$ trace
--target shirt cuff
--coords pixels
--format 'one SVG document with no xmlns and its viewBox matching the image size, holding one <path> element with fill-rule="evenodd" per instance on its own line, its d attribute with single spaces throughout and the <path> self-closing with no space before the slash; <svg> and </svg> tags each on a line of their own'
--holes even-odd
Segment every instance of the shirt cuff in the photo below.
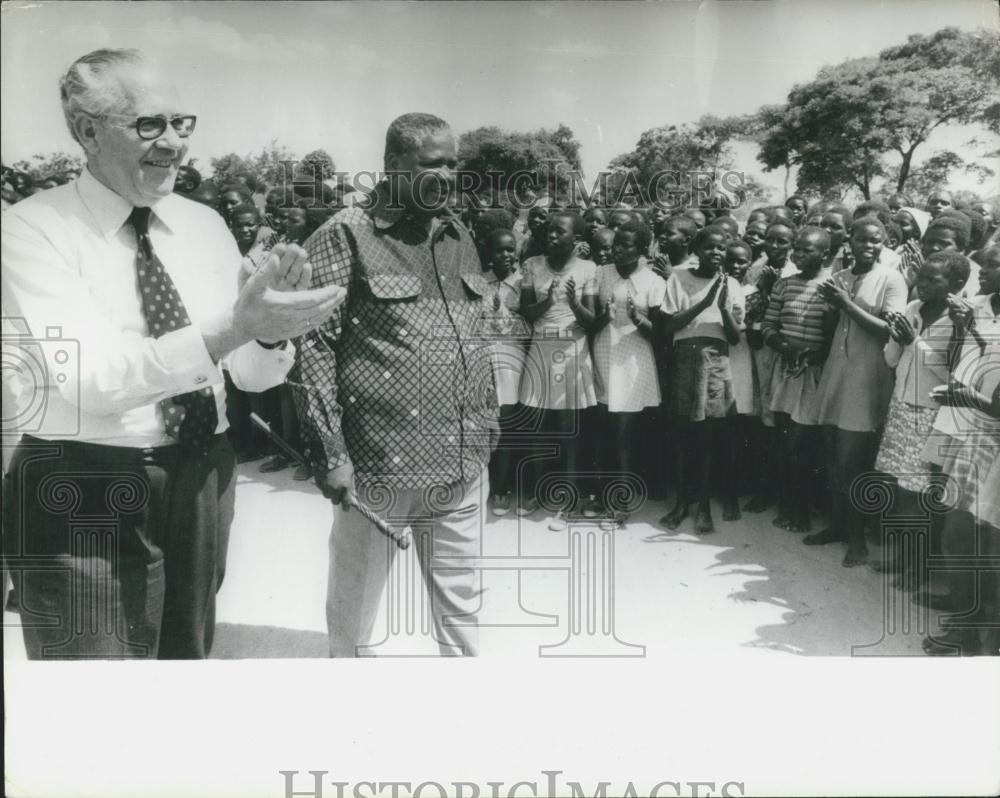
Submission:
<svg viewBox="0 0 1000 798">
<path fill-rule="evenodd" d="M 180 329 L 165 334 L 155 340 L 155 350 L 174 382 L 174 396 L 214 385 L 223 382 L 223 378 L 206 347 L 199 328 L 193 325 L 188 325 Z"/>
<path fill-rule="evenodd" d="M 295 347 L 289 340 L 280 348 L 267 349 L 253 340 L 231 353 L 224 360 L 224 366 L 229 372 L 234 384 L 241 390 L 253 393 L 263 392 L 283 383 L 295 360 Z"/>
</svg>

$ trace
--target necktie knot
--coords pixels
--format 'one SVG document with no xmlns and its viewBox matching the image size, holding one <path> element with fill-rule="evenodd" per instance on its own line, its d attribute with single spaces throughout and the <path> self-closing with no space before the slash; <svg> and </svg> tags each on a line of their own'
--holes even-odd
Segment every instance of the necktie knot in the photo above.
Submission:
<svg viewBox="0 0 1000 798">
<path fill-rule="evenodd" d="M 148 235 L 149 227 L 149 220 L 151 212 L 151 208 L 147 207 L 134 207 L 129 215 L 128 220 L 135 230 L 138 236 L 144 236 Z"/>
</svg>

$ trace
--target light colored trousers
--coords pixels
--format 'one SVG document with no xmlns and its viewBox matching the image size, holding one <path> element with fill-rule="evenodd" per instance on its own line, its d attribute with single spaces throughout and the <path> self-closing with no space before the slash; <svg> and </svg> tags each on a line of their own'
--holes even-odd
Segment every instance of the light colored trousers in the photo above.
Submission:
<svg viewBox="0 0 1000 798">
<path fill-rule="evenodd" d="M 413 554 L 417 556 L 429 595 L 435 636 L 442 655 L 478 655 L 477 615 L 481 598 L 481 579 L 478 567 L 489 486 L 488 473 L 485 467 L 476 480 L 426 488 L 395 491 L 386 510 L 381 509 L 386 503 L 367 499 L 363 486 L 359 486 L 359 497 L 397 528 L 411 526 Z M 326 608 L 331 657 L 353 657 L 366 654 L 361 649 L 369 643 L 388 576 L 398 547 L 359 513 L 336 505 L 330 541 L 329 577 Z M 401 597 L 403 602 L 412 601 L 412 590 Z"/>
</svg>

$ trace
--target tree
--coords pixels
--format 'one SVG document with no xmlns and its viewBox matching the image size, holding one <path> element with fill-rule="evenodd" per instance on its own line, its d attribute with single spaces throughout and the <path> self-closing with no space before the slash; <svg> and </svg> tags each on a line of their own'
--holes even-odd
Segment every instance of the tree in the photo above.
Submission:
<svg viewBox="0 0 1000 798">
<path fill-rule="evenodd" d="M 579 144 L 569 126 L 561 124 L 556 129 L 541 129 L 529 132 L 507 131 L 495 126 L 481 127 L 460 135 L 458 146 L 459 168 L 477 175 L 481 186 L 485 188 L 496 184 L 498 178 L 489 176 L 500 172 L 500 189 L 513 188 L 508 182 L 515 173 L 527 174 L 526 180 L 535 190 L 546 189 L 554 194 L 564 192 L 572 180 L 572 172 L 580 170 Z"/>
<path fill-rule="evenodd" d="M 13 164 L 12 168 L 18 171 L 24 172 L 31 176 L 33 180 L 39 180 L 58 174 L 82 169 L 84 164 L 82 157 L 75 155 L 71 155 L 61 151 L 51 153 L 31 155 L 30 160 L 22 160 Z"/>
<path fill-rule="evenodd" d="M 928 158 L 916 168 L 911 168 L 906 182 L 907 192 L 915 197 L 925 198 L 937 187 L 948 184 L 950 176 L 956 172 L 975 176 L 980 184 L 996 174 L 993 170 L 978 163 L 970 163 L 954 152 L 947 150 L 940 150 Z M 890 178 L 882 192 L 887 194 L 894 193 L 888 189 L 898 184 L 890 171 Z"/>
<path fill-rule="evenodd" d="M 692 200 L 692 187 L 700 190 L 705 198 L 715 191 L 725 173 L 735 168 L 731 145 L 741 135 L 746 121 L 741 117 L 720 118 L 707 114 L 696 122 L 653 128 L 642 133 L 633 151 L 618 156 L 611 161 L 608 194 L 612 200 L 634 191 L 634 185 L 639 186 L 644 201 L 658 199 L 685 205 Z M 747 185 L 744 179 L 744 190 L 754 192 L 761 187 Z"/>
<path fill-rule="evenodd" d="M 232 153 L 209 159 L 214 181 L 221 185 L 234 182 L 240 174 L 248 173 L 269 186 L 279 185 L 290 179 L 289 168 L 290 162 L 297 161 L 298 157 L 274 139 L 256 155 L 249 154 L 242 156 Z"/>
<path fill-rule="evenodd" d="M 855 185 L 865 198 L 870 198 L 872 181 L 889 173 L 886 156 L 897 153 L 901 163 L 894 171 L 897 191 L 903 191 L 913 166 L 914 153 L 939 126 L 955 123 L 982 125 L 997 132 L 1000 117 L 1000 38 L 986 31 L 965 32 L 947 27 L 929 36 L 911 35 L 904 45 L 885 50 L 876 58 L 854 59 L 820 71 L 813 81 L 793 87 L 785 106 L 768 111 L 759 158 L 767 169 L 799 165 L 798 187 L 824 192 L 843 184 Z"/>
<path fill-rule="evenodd" d="M 319 179 L 324 180 L 333 178 L 336 171 L 335 163 L 332 157 L 323 149 L 317 149 L 305 155 L 296 168 L 296 177 L 311 179 L 319 175 Z"/>
</svg>

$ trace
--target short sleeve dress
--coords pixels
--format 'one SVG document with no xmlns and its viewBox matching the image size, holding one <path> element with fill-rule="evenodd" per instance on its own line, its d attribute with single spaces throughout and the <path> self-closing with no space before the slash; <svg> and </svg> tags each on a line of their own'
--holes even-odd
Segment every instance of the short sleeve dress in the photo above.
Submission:
<svg viewBox="0 0 1000 798">
<path fill-rule="evenodd" d="M 883 355 L 884 341 L 866 331 L 845 312 L 841 311 L 828 358 L 817 391 L 819 398 L 817 422 L 847 431 L 878 432 L 884 423 L 894 383 L 894 372 L 887 364 Z M 896 268 L 877 266 L 860 275 L 849 268 L 835 273 L 831 279 L 849 294 L 853 302 L 869 313 L 878 316 L 887 311 L 904 312 L 906 305 L 907 291 L 904 279 Z"/>
<path fill-rule="evenodd" d="M 641 263 L 628 277 L 622 277 L 615 264 L 606 264 L 597 268 L 597 308 L 602 308 L 611 300 L 612 317 L 609 323 L 598 332 L 594 344 L 596 390 L 598 403 L 607 405 L 609 412 L 637 412 L 647 407 L 660 405 L 661 398 L 653 345 L 639 331 L 628 316 L 627 302 L 630 295 L 639 315 L 648 318 L 650 308 L 659 308 L 664 298 L 666 282 L 646 265 Z"/>
<path fill-rule="evenodd" d="M 565 286 L 570 277 L 574 280 L 577 299 L 596 293 L 596 267 L 594 262 L 573 257 L 560 271 L 552 271 L 545 256 L 530 257 L 522 268 L 522 292 L 531 287 L 539 300 L 547 295 L 551 282 L 558 281 L 553 303 L 532 325 L 532 333 L 520 386 L 520 401 L 524 406 L 556 410 L 576 410 L 595 406 L 597 401 L 593 365 L 584 329 L 580 326 L 568 301 Z"/>
<path fill-rule="evenodd" d="M 486 278 L 488 296 L 484 304 L 488 330 L 494 339 L 491 355 L 499 405 L 512 405 L 518 403 L 521 378 L 523 372 L 526 346 L 530 336 L 530 328 L 519 314 L 522 274 L 518 269 L 508 274 L 501 282 L 492 271 L 487 273 Z M 493 300 L 498 294 L 501 302 L 499 311 L 493 311 Z"/>
</svg>

